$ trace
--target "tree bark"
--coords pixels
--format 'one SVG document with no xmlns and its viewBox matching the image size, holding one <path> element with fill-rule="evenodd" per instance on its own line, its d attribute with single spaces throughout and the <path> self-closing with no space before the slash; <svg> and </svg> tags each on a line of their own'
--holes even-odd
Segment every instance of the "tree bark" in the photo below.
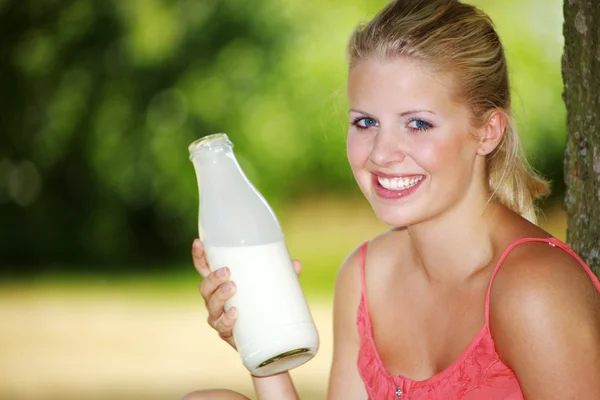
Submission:
<svg viewBox="0 0 600 400">
<path fill-rule="evenodd" d="M 563 97 L 567 111 L 567 139 L 565 155 L 564 172 L 566 187 L 564 206 L 568 219 L 567 242 L 583 259 L 592 269 L 596 275 L 600 277 L 600 0 L 564 0 L 564 22 L 563 31 L 565 43 L 562 65 L 564 88 Z"/>
</svg>

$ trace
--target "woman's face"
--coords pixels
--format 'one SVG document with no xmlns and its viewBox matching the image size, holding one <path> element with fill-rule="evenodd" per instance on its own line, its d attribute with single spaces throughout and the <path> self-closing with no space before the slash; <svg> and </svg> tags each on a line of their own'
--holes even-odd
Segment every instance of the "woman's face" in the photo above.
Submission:
<svg viewBox="0 0 600 400">
<path fill-rule="evenodd" d="M 416 61 L 401 58 L 389 61 L 363 60 L 354 65 L 349 74 L 348 90 L 350 109 L 350 123 L 347 141 L 347 154 L 355 179 L 377 215 L 384 222 L 393 226 L 407 226 L 430 219 L 451 208 L 473 191 L 475 181 L 482 172 L 475 167 L 477 155 L 478 141 L 474 138 L 467 107 L 457 102 L 452 95 L 452 78 L 446 75 L 434 74 Z"/>
</svg>

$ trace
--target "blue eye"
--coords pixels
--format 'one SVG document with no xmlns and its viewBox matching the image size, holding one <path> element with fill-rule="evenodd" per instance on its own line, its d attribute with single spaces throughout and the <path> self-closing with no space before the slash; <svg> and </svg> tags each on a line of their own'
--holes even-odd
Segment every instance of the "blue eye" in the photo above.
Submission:
<svg viewBox="0 0 600 400">
<path fill-rule="evenodd" d="M 377 127 L 378 125 L 377 121 L 372 118 L 366 117 L 358 117 L 352 122 L 352 126 L 353 125 L 360 129 L 365 129 L 373 127 Z"/>
<path fill-rule="evenodd" d="M 433 126 L 432 124 L 423 120 L 419 119 L 414 119 L 409 122 L 408 127 L 410 130 L 415 131 L 425 131 L 432 128 Z"/>
<path fill-rule="evenodd" d="M 363 121 L 365 126 L 370 127 L 377 126 L 377 122 L 374 119 L 370 118 L 364 118 Z"/>
</svg>

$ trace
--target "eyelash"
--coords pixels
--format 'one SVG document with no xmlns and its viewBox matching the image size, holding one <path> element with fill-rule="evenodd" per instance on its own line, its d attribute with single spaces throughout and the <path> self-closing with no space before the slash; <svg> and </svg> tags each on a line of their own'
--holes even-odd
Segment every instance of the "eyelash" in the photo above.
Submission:
<svg viewBox="0 0 600 400">
<path fill-rule="evenodd" d="M 424 132 L 434 127 L 430 122 L 429 122 L 419 118 L 413 118 L 408 121 L 407 125 L 408 125 L 414 122 L 420 122 L 425 124 L 425 127 L 420 128 L 416 128 L 408 127 L 409 130 L 414 133 Z M 367 119 L 374 121 L 376 121 L 372 118 L 366 117 L 356 117 L 350 124 L 360 130 L 366 130 L 371 127 L 367 127 L 359 125 L 360 122 Z"/>
<path fill-rule="evenodd" d="M 369 128 L 370 127 L 360 126 L 359 123 L 364 120 L 371 120 L 376 121 L 372 118 L 366 117 L 356 117 L 350 124 L 360 130 L 365 130 Z"/>
<path fill-rule="evenodd" d="M 424 123 L 426 127 L 419 128 L 415 128 L 409 127 L 408 129 L 412 132 L 418 133 L 419 132 L 424 132 L 428 130 L 433 128 L 433 125 L 429 122 L 422 119 L 417 118 L 413 118 L 409 120 L 407 125 L 415 121 Z"/>
</svg>

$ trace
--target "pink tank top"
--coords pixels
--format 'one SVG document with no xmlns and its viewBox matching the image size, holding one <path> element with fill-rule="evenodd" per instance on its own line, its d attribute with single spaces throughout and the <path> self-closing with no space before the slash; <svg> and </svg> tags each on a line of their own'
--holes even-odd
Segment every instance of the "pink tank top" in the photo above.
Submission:
<svg viewBox="0 0 600 400">
<path fill-rule="evenodd" d="M 416 381 L 400 376 L 393 376 L 387 371 L 380 358 L 374 343 L 370 318 L 368 312 L 364 268 L 367 243 L 362 246 L 360 261 L 362 294 L 357 317 L 357 325 L 361 343 L 358 358 L 358 368 L 367 390 L 369 400 L 397 399 L 408 400 L 455 400 L 523 400 L 523 395 L 516 377 L 511 369 L 504 365 L 496 352 L 489 328 L 489 306 L 491 285 L 505 258 L 514 247 L 527 242 L 545 242 L 552 246 L 561 248 L 569 253 L 581 264 L 595 284 L 596 288 L 600 291 L 600 281 L 578 255 L 565 244 L 554 238 L 524 238 L 514 242 L 503 253 L 495 268 L 488 286 L 485 303 L 485 324 L 481 331 L 475 336 L 466 349 L 451 365 L 431 378 L 421 381 Z"/>
</svg>

